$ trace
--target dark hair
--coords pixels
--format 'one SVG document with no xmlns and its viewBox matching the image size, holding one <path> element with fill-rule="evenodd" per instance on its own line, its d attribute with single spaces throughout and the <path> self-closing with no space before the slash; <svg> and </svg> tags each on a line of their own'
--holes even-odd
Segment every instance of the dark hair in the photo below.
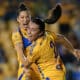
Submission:
<svg viewBox="0 0 80 80">
<path fill-rule="evenodd" d="M 47 16 L 49 17 L 44 20 L 47 24 L 53 24 L 57 22 L 61 16 L 62 15 L 62 11 L 61 4 L 57 4 L 56 7 L 51 9 L 49 15 L 51 16 Z"/>
<path fill-rule="evenodd" d="M 40 32 L 41 31 L 45 31 L 45 22 L 41 19 L 37 17 L 35 19 L 34 17 L 30 20 L 33 22 L 37 24 L 38 25 L 39 25 Z"/>
<path fill-rule="evenodd" d="M 62 9 L 60 4 L 57 4 L 55 8 L 52 9 L 50 14 L 51 16 L 50 17 L 43 20 L 41 18 L 35 17 L 37 18 L 32 18 L 32 22 L 37 23 L 35 24 L 39 25 L 40 32 L 41 31 L 45 31 L 45 23 L 49 24 L 53 24 L 57 21 L 58 21 L 61 16 L 62 12 Z"/>
<path fill-rule="evenodd" d="M 17 13 L 16 11 L 16 16 L 18 16 L 21 11 L 25 11 L 30 12 L 29 8 L 27 7 L 26 6 L 24 3 L 21 3 L 18 8 Z"/>
</svg>

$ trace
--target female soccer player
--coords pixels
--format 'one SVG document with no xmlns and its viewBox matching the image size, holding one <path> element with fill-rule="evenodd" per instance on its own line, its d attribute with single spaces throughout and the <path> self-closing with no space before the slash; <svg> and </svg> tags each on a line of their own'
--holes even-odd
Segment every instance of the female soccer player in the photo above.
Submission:
<svg viewBox="0 0 80 80">
<path fill-rule="evenodd" d="M 65 80 L 65 68 L 63 63 L 58 52 L 56 47 L 56 43 L 58 43 L 65 46 L 69 51 L 75 55 L 79 54 L 80 52 L 80 50 L 78 50 L 74 49 L 71 43 L 63 36 L 59 34 L 60 35 L 56 35 L 55 33 L 47 31 L 45 31 L 45 22 L 38 18 L 33 18 L 30 22 L 28 28 L 27 27 L 28 40 L 32 43 L 31 45 L 27 47 L 27 53 L 26 64 L 25 64 L 27 69 L 31 67 L 30 66 L 33 64 L 31 63 L 35 63 L 38 67 L 38 69 L 40 73 L 41 79 L 39 80 Z"/>
<path fill-rule="evenodd" d="M 17 12 L 17 21 L 19 24 L 19 26 L 17 30 L 13 32 L 12 36 L 12 40 L 14 45 L 17 52 L 19 64 L 18 76 L 18 80 L 26 80 L 28 77 L 32 79 L 30 80 L 36 80 L 34 79 L 39 80 L 39 75 L 40 75 L 38 71 L 37 66 L 33 63 L 31 67 L 30 68 L 32 69 L 28 69 L 24 66 L 27 66 L 25 65 L 26 63 L 27 49 L 27 47 L 31 45 L 31 43 L 27 38 L 27 30 L 28 24 L 30 21 L 31 16 L 30 13 L 29 9 L 27 8 L 26 7 L 24 4 L 21 4 Z M 45 19 L 45 21 L 49 24 L 54 23 L 60 18 L 61 14 L 61 8 L 58 4 L 58 6 L 56 6 L 56 8 L 52 10 L 52 14 L 53 16 L 50 15 L 49 18 Z M 52 19 L 48 19 L 51 17 L 52 17 Z"/>
<path fill-rule="evenodd" d="M 35 80 L 35 78 L 38 80 L 39 80 L 38 77 L 40 76 L 35 76 L 39 74 L 38 73 L 37 70 L 38 72 L 36 65 L 34 64 L 32 65 L 33 69 L 33 70 L 30 71 L 28 68 L 28 71 L 25 67 L 25 63 L 26 63 L 25 59 L 27 55 L 26 49 L 27 47 L 28 46 L 32 43 L 28 41 L 27 36 L 27 30 L 28 24 L 30 21 L 31 17 L 30 10 L 22 3 L 21 3 L 18 9 L 17 14 L 17 21 L 19 25 L 18 26 L 17 30 L 15 30 L 12 34 L 12 41 L 17 52 L 18 60 L 19 64 L 18 75 L 18 80 L 26 80 L 31 74 L 32 80 Z M 26 74 L 26 72 L 25 71 L 24 73 L 24 70 L 30 73 Z"/>
</svg>

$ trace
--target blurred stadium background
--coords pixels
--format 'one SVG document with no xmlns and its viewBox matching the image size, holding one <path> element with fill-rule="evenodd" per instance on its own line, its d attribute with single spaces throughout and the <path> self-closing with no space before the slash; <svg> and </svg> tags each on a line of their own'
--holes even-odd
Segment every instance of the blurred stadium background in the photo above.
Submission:
<svg viewBox="0 0 80 80">
<path fill-rule="evenodd" d="M 16 18 L 16 11 L 20 2 L 24 2 L 30 9 L 32 13 L 32 16 L 38 16 L 42 18 L 45 18 L 47 15 L 49 10 L 53 7 L 55 7 L 56 3 L 61 3 L 62 5 L 62 15 L 60 19 L 54 24 L 50 25 L 46 25 L 46 29 L 52 31 L 56 32 L 54 33 L 59 33 L 65 35 L 73 45 L 76 48 L 80 49 L 80 0 L 0 0 L 0 80 L 17 80 L 17 73 L 18 65 L 16 51 L 15 51 L 11 41 L 11 33 L 13 29 L 17 27 Z M 61 54 L 64 53 L 61 51 L 60 50 L 61 57 L 63 60 L 66 67 L 67 71 L 66 79 L 69 80 L 80 80 L 80 61 L 77 60 L 74 56 L 70 54 L 71 55 L 64 54 L 66 55 Z M 63 49 L 64 52 L 65 53 L 70 53 L 62 46 L 58 47 L 62 49 Z"/>
</svg>

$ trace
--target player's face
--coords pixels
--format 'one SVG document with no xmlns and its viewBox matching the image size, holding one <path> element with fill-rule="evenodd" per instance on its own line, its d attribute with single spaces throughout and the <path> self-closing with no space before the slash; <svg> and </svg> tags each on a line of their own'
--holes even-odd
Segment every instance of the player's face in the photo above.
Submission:
<svg viewBox="0 0 80 80">
<path fill-rule="evenodd" d="M 31 41 L 35 41 L 39 36 L 40 32 L 39 25 L 35 24 L 35 23 L 30 21 L 30 22 L 27 29 L 28 35 L 28 39 Z"/>
<path fill-rule="evenodd" d="M 17 20 L 19 24 L 19 26 L 25 29 L 27 28 L 28 24 L 30 21 L 30 16 L 28 12 L 26 11 L 22 11 L 19 13 L 19 17 L 18 15 Z"/>
</svg>

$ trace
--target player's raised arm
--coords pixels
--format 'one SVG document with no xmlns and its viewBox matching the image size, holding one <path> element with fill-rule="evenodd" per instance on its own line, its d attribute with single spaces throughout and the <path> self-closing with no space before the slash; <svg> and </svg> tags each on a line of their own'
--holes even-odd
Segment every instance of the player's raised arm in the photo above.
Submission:
<svg viewBox="0 0 80 80">
<path fill-rule="evenodd" d="M 60 44 L 64 46 L 66 49 L 67 47 L 67 50 L 71 52 L 71 54 L 72 52 L 74 56 L 78 58 L 80 58 L 80 50 L 79 49 L 75 49 L 69 40 L 65 37 L 63 35 L 57 34 L 56 40 L 55 41 Z"/>
</svg>

